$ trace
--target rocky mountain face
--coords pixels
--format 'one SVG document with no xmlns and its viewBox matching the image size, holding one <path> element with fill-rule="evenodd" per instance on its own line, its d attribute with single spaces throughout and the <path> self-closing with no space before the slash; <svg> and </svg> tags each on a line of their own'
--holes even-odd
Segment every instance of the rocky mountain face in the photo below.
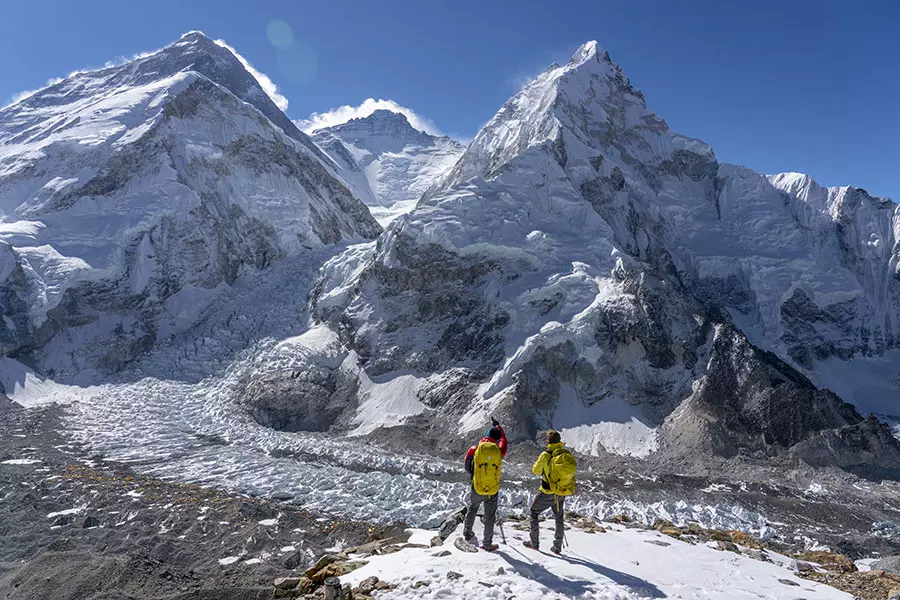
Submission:
<svg viewBox="0 0 900 600">
<path fill-rule="evenodd" d="M 387 110 L 377 110 L 367 117 L 353 119 L 346 123 L 314 131 L 311 138 L 340 166 L 340 174 L 359 198 L 368 205 L 380 222 L 386 224 L 398 215 L 411 209 L 423 194 L 450 170 L 465 149 L 462 144 L 446 136 L 435 136 L 413 128 L 405 115 Z"/>
<path fill-rule="evenodd" d="M 762 175 L 718 161 L 708 144 L 677 134 L 647 108 L 644 97 L 596 43 L 588 43 L 565 66 L 554 65 L 507 102 L 476 137 L 446 177 L 431 187 L 414 211 L 395 220 L 375 243 L 349 251 L 327 263 L 313 298 L 314 315 L 337 334 L 357 366 L 383 385 L 406 377 L 406 421 L 431 424 L 447 440 L 481 428 L 491 414 L 503 417 L 514 440 L 532 439 L 541 428 L 555 427 L 578 450 L 646 456 L 687 456 L 700 451 L 720 456 L 783 457 L 875 475 L 899 476 L 900 447 L 886 427 L 822 388 L 834 361 L 879 361 L 896 347 L 900 297 L 898 270 L 900 215 L 896 205 L 855 188 L 821 188 L 802 174 Z M 358 416 L 368 414 L 365 399 L 346 408 Z M 852 397 L 864 413 L 872 408 Z"/>
<path fill-rule="evenodd" d="M 97 383 L 97 373 L 115 372 L 164 340 L 177 339 L 182 348 L 216 338 L 216 328 L 240 329 L 237 339 L 254 344 L 253 326 L 229 324 L 240 302 L 260 303 L 287 339 L 265 339 L 232 367 L 219 391 L 267 428 L 378 436 L 400 426 L 410 446 L 427 435 L 428 451 L 457 451 L 494 415 L 502 418 L 513 441 L 532 440 L 542 428 L 559 428 L 572 448 L 590 454 L 611 453 L 684 466 L 699 456 L 837 467 L 868 477 L 900 477 L 900 446 L 887 427 L 865 413 L 897 414 L 900 214 L 895 204 L 855 188 L 823 188 L 802 174 L 763 175 L 718 161 L 708 144 L 672 132 L 603 49 L 586 43 L 566 65 L 553 65 L 507 102 L 468 147 L 413 129 L 404 116 L 384 111 L 306 136 L 277 108 L 233 52 L 194 32 L 158 52 L 100 71 L 76 74 L 0 112 L 0 355 L 15 358 L 47 380 Z M 299 325 L 285 298 L 306 298 L 313 271 L 329 255 L 309 300 L 314 327 Z M 235 291 L 213 318 L 202 311 Z M 365 204 L 390 225 L 383 232 Z"/>
<path fill-rule="evenodd" d="M 192 326 L 202 305 L 246 269 L 264 269 L 273 262 L 326 244 L 374 238 L 382 229 L 336 175 L 331 161 L 281 112 L 230 50 L 193 31 L 160 51 L 99 71 L 78 73 L 0 111 L 0 355 L 14 356 L 60 378 L 73 377 L 85 369 L 115 370 L 153 345 L 158 338 Z"/>
</svg>

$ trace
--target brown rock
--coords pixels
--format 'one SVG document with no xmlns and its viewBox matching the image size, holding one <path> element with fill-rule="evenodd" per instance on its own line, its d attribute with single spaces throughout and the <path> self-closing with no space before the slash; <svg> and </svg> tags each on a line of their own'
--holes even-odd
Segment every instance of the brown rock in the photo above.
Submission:
<svg viewBox="0 0 900 600">
<path fill-rule="evenodd" d="M 310 574 L 307 570 L 307 577 L 315 584 L 320 585 L 329 577 L 339 577 L 355 570 L 367 564 L 367 561 L 341 561 L 328 564 L 324 567 Z"/>
<path fill-rule="evenodd" d="M 815 568 L 813 564 L 803 560 L 795 559 L 792 564 L 792 568 L 795 572 L 799 573 L 814 572 Z"/>
<path fill-rule="evenodd" d="M 313 592 L 317 586 L 312 580 L 306 577 L 301 577 L 299 582 L 295 590 L 296 593 L 305 594 Z"/>
<path fill-rule="evenodd" d="M 363 580 L 359 583 L 358 590 L 363 594 L 370 595 L 377 587 L 379 580 L 377 576 L 372 576 Z"/>
<path fill-rule="evenodd" d="M 741 531 L 732 530 L 727 532 L 730 537 L 732 542 L 745 547 L 759 550 L 765 547 L 760 541 L 746 533 Z"/>
<path fill-rule="evenodd" d="M 346 554 L 359 554 L 368 555 L 377 554 L 381 548 L 391 543 L 391 539 L 380 539 L 360 545 L 356 547 L 345 550 Z"/>
<path fill-rule="evenodd" d="M 744 551 L 744 555 L 756 560 L 764 562 L 772 562 L 769 556 L 764 550 L 749 548 Z"/>
<path fill-rule="evenodd" d="M 327 566 L 338 561 L 347 559 L 347 555 L 335 554 L 327 554 L 320 557 L 314 565 L 314 566 L 308 569 L 305 573 L 307 577 L 312 578 L 313 575 Z"/>
<path fill-rule="evenodd" d="M 796 554 L 795 558 L 818 564 L 830 571 L 841 573 L 850 573 L 857 572 L 857 568 L 853 561 L 844 555 L 835 553 L 820 551 L 809 551 L 800 554 Z"/>
<path fill-rule="evenodd" d="M 732 542 L 732 539 L 728 532 L 719 530 L 709 530 L 707 533 L 709 539 L 714 541 L 721 542 Z"/>
<path fill-rule="evenodd" d="M 300 577 L 282 577 L 274 580 L 274 586 L 278 589 L 289 589 L 294 588 L 298 585 L 300 581 Z"/>
<path fill-rule="evenodd" d="M 717 541 L 717 549 L 721 551 L 728 551 L 740 554 L 740 550 L 737 545 L 730 541 Z"/>
<path fill-rule="evenodd" d="M 605 533 L 606 529 L 597 523 L 594 519 L 587 517 L 583 517 L 577 521 L 576 525 L 586 533 Z"/>
</svg>

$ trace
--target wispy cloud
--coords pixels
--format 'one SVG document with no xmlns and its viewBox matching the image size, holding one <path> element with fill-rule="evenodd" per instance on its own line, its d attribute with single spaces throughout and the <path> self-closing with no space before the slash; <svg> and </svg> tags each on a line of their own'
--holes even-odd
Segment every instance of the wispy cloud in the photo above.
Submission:
<svg viewBox="0 0 900 600">
<path fill-rule="evenodd" d="M 0 109 L 2 109 L 22 101 L 26 99 L 42 89 L 56 84 L 64 80 L 61 78 L 51 78 L 40 88 L 18 92 L 11 97 L 2 105 L 0 105 Z M 74 71 L 70 76 L 78 74 L 81 71 Z"/>
<path fill-rule="evenodd" d="M 288 105 L 288 101 L 286 97 L 279 93 L 277 86 L 268 76 L 256 69 L 240 54 L 223 40 L 219 39 L 214 43 L 229 50 L 241 63 L 246 70 L 255 78 L 262 88 L 279 109 L 283 111 L 287 109 Z"/>
<path fill-rule="evenodd" d="M 296 121 L 297 126 L 306 133 L 310 133 L 316 130 L 345 123 L 355 118 L 363 118 L 371 115 L 374 111 L 382 109 L 403 114 L 414 128 L 432 135 L 442 135 L 436 126 L 431 120 L 421 116 L 411 109 L 403 106 L 392 100 L 368 98 L 357 106 L 344 105 L 322 113 L 311 113 L 308 118 Z"/>
</svg>

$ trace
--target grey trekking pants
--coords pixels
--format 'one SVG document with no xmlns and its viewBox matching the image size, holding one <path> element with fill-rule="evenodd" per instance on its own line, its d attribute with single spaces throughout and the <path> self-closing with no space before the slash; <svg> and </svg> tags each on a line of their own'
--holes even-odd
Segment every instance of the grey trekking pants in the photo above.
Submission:
<svg viewBox="0 0 900 600">
<path fill-rule="evenodd" d="M 468 538 L 473 535 L 473 527 L 479 506 L 483 503 L 485 508 L 484 513 L 484 530 L 483 545 L 490 546 L 492 542 L 498 502 L 498 494 L 487 496 L 483 496 L 477 493 L 474 489 L 470 489 L 469 506 L 466 515 L 463 532 L 464 537 Z"/>
<path fill-rule="evenodd" d="M 564 505 L 565 497 L 538 491 L 530 509 L 531 513 L 530 528 L 530 540 L 535 549 L 539 545 L 539 518 L 540 514 L 549 508 L 553 513 L 555 521 L 555 534 L 553 548 L 561 551 L 564 535 Z"/>
</svg>

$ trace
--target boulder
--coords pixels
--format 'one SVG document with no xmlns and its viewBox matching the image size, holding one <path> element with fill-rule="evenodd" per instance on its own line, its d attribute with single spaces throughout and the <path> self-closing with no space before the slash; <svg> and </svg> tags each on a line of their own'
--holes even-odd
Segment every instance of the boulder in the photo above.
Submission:
<svg viewBox="0 0 900 600">
<path fill-rule="evenodd" d="M 300 577 L 282 577 L 275 580 L 273 584 L 276 589 L 291 589 L 296 587 L 300 582 Z"/>
<path fill-rule="evenodd" d="M 800 573 L 815 572 L 815 566 L 807 561 L 795 559 L 792 563 L 792 568 L 796 573 Z"/>
<path fill-rule="evenodd" d="M 319 571 L 336 562 L 347 559 L 346 554 L 340 553 L 342 554 L 326 554 L 320 557 L 315 564 L 306 571 L 306 576 L 310 578 Z"/>
<path fill-rule="evenodd" d="M 809 551 L 795 555 L 795 558 L 805 561 L 819 564 L 827 570 L 840 573 L 852 573 L 858 570 L 853 561 L 845 555 L 830 552 L 820 551 Z"/>
<path fill-rule="evenodd" d="M 330 577 L 339 577 L 355 570 L 367 564 L 367 561 L 339 561 L 330 563 L 318 570 L 313 572 L 307 571 L 307 575 L 312 582 L 316 584 L 320 584 Z"/>
<path fill-rule="evenodd" d="M 362 580 L 359 584 L 358 587 L 359 592 L 363 594 L 370 595 L 377 589 L 378 589 L 377 585 L 379 584 L 379 578 L 375 576 L 372 576 Z"/>
</svg>

